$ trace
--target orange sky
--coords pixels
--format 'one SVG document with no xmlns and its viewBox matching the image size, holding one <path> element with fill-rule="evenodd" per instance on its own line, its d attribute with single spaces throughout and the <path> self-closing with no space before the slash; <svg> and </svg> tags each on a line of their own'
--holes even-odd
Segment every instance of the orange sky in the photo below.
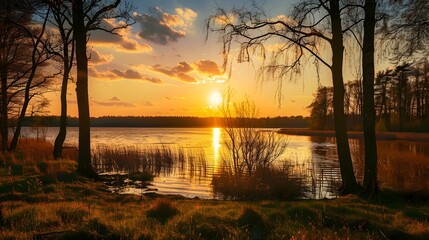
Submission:
<svg viewBox="0 0 429 240">
<path fill-rule="evenodd" d="M 235 100 L 239 100 L 246 96 L 255 101 L 260 109 L 260 117 L 302 115 L 306 116 L 310 113 L 307 108 L 318 85 L 314 67 L 309 65 L 301 76 L 291 81 L 283 81 L 281 107 L 275 94 L 279 82 L 275 80 L 262 82 L 253 77 L 259 65 L 245 63 L 237 64 L 234 58 L 230 77 L 221 70 L 222 60 L 222 45 L 217 35 L 210 35 L 208 41 L 205 41 L 204 22 L 209 15 L 215 12 L 216 7 L 222 6 L 228 9 L 234 6 L 250 5 L 249 1 L 212 1 L 206 0 L 194 1 L 149 0 L 145 1 L 134 1 L 136 24 L 120 32 L 122 37 L 101 32 L 92 33 L 88 50 L 90 58 L 89 92 L 90 98 L 91 116 L 130 116 L 214 116 L 218 114 L 210 101 L 210 97 L 213 92 L 222 92 L 229 87 L 235 91 Z M 286 1 L 274 0 L 265 2 L 266 11 L 273 16 L 283 15 L 290 4 Z M 75 84 L 71 82 L 68 93 L 68 115 L 77 116 Z M 46 95 L 51 101 L 48 114 L 59 115 L 60 111 L 59 99 L 61 94 L 57 91 Z M 330 74 L 325 68 L 320 71 L 321 84 L 326 85 L 330 83 Z M 110 21 L 105 23 L 113 25 L 121 23 Z"/>
</svg>

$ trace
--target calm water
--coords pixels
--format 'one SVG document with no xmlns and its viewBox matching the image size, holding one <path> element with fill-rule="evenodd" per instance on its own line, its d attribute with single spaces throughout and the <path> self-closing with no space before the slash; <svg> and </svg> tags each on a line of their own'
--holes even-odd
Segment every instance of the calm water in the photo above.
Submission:
<svg viewBox="0 0 429 240">
<path fill-rule="evenodd" d="M 151 185 L 146 189 L 124 188 L 123 192 L 140 194 L 149 191 L 154 191 L 164 194 L 178 194 L 188 197 L 213 198 L 211 183 L 211 177 L 217 173 L 225 150 L 224 139 L 225 135 L 221 129 L 217 128 L 91 128 L 91 142 L 94 147 L 99 145 L 116 146 L 137 146 L 158 145 L 171 146 L 193 152 L 204 151 L 206 158 L 205 172 L 185 171 L 173 171 L 157 175 Z M 311 198 L 327 198 L 335 196 L 333 189 L 338 185 L 340 180 L 336 147 L 334 137 L 285 136 L 288 145 L 285 151 L 275 164 L 280 166 L 285 162 L 293 167 L 293 172 L 306 176 L 306 181 L 311 190 Z M 379 141 L 379 159 L 380 185 L 388 187 L 408 190 L 412 189 L 429 188 L 429 143 L 404 141 Z M 355 170 L 359 181 L 361 180 L 363 165 L 363 145 L 361 140 L 351 139 L 350 144 Z M 45 128 L 39 130 L 39 136 L 53 142 L 59 128 Z M 66 144 L 77 146 L 78 128 L 68 128 Z M 22 137 L 36 137 L 36 132 L 30 128 L 23 128 Z"/>
</svg>

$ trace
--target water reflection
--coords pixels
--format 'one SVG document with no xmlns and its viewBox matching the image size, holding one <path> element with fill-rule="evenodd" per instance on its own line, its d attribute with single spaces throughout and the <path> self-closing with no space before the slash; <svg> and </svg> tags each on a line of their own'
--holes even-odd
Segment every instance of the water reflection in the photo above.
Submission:
<svg viewBox="0 0 429 240">
<path fill-rule="evenodd" d="M 154 179 L 152 188 L 156 188 L 159 193 L 172 194 L 178 193 L 190 197 L 197 197 L 212 198 L 212 187 L 210 183 L 213 175 L 217 173 L 225 151 L 225 147 L 222 143 L 225 136 L 222 129 L 216 128 L 200 128 L 196 129 L 186 128 L 165 128 L 161 129 L 153 128 L 93 128 L 91 134 L 91 140 L 94 145 L 104 144 L 108 146 L 132 146 L 140 148 L 150 145 L 166 146 L 183 150 L 187 154 L 191 153 L 195 155 L 192 162 L 183 162 L 169 169 L 159 169 L 158 174 Z M 330 197 L 335 196 L 335 188 L 340 180 L 338 157 L 335 142 L 335 138 L 315 136 L 288 136 L 288 146 L 276 165 L 281 166 L 285 163 L 293 166 L 293 171 L 297 174 L 307 176 L 307 183 L 313 190 L 311 197 L 316 198 Z M 429 189 L 429 142 L 419 142 L 392 140 L 378 141 L 379 161 L 379 176 L 380 186 L 401 190 Z M 364 148 L 363 141 L 359 139 L 350 139 L 350 148 L 355 171 L 358 181 L 362 181 L 364 162 Z M 77 145 L 78 133 L 78 128 L 69 128 L 66 143 L 70 145 Z M 59 128 L 48 128 L 46 138 L 53 143 Z M 24 137 L 35 137 L 35 133 L 29 128 L 23 128 Z M 203 158 L 199 155 L 204 155 L 204 162 Z"/>
<path fill-rule="evenodd" d="M 213 156 L 213 162 L 214 168 L 216 171 L 219 165 L 220 157 L 221 139 L 221 129 L 219 128 L 213 128 L 212 133 L 212 138 Z"/>
</svg>

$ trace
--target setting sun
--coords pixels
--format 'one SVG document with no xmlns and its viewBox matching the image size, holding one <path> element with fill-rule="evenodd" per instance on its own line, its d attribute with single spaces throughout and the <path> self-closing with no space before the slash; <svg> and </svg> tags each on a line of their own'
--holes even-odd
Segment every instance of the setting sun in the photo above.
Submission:
<svg viewBox="0 0 429 240">
<path fill-rule="evenodd" d="M 219 92 L 215 91 L 216 92 L 212 92 L 210 96 L 210 104 L 212 107 L 216 107 L 220 105 L 222 102 L 222 96 Z"/>
</svg>

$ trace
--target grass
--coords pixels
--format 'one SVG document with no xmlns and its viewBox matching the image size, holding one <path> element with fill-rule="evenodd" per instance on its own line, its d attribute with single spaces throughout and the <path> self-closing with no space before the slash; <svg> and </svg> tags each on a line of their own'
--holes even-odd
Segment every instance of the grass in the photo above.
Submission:
<svg viewBox="0 0 429 240">
<path fill-rule="evenodd" d="M 179 212 L 175 205 L 171 200 L 162 198 L 159 198 L 154 201 L 152 208 L 148 210 L 146 214 L 148 218 L 153 218 L 164 224 L 171 218 L 175 215 L 179 213 Z"/>
<path fill-rule="evenodd" d="M 205 156 L 201 158 L 199 152 L 195 153 L 191 151 L 187 153 L 181 148 L 172 148 L 174 147 L 154 145 L 145 147 L 133 146 L 107 146 L 99 145 L 93 152 L 92 156 L 93 164 L 98 172 L 152 172 L 155 174 L 166 173 L 171 172 L 174 167 L 183 169 L 186 162 L 193 167 L 195 164 L 196 159 L 200 165 L 206 161 Z"/>
<path fill-rule="evenodd" d="M 427 239 L 429 235 L 429 206 L 425 204 L 415 204 L 402 201 L 386 201 L 368 202 L 355 196 L 349 196 L 331 200 L 311 200 L 289 201 L 266 200 L 260 201 L 234 201 L 194 200 L 165 196 L 158 198 L 111 194 L 105 191 L 103 185 L 81 179 L 72 183 L 56 182 L 41 188 L 51 187 L 50 193 L 42 193 L 34 189 L 23 192 L 20 199 L 4 199 L 1 205 L 3 219 L 0 239 L 28 239 L 38 235 L 51 239 L 95 238 L 100 239 L 218 239 L 311 239 L 323 237 L 327 239 L 340 239 L 346 236 L 352 239 L 381 239 L 385 238 L 410 239 Z"/>
<path fill-rule="evenodd" d="M 71 178 L 61 178 L 59 173 L 66 172 L 73 174 L 74 162 L 70 160 L 52 161 L 48 159 L 38 160 L 27 159 L 24 164 L 24 152 L 19 156 L 9 156 L 8 162 L 23 166 L 14 176 L 7 167 L 0 167 L 0 239 L 189 239 L 352 239 L 429 239 L 429 202 L 413 201 L 405 196 L 391 191 L 384 191 L 380 198 L 370 202 L 352 195 L 335 199 L 287 201 L 274 200 L 234 201 L 201 200 L 180 198 L 176 196 L 138 196 L 113 194 L 107 191 L 104 184 L 87 180 L 76 175 Z M 40 162 L 47 165 L 40 168 Z M 8 158 L 2 154 L 3 159 Z"/>
</svg>

